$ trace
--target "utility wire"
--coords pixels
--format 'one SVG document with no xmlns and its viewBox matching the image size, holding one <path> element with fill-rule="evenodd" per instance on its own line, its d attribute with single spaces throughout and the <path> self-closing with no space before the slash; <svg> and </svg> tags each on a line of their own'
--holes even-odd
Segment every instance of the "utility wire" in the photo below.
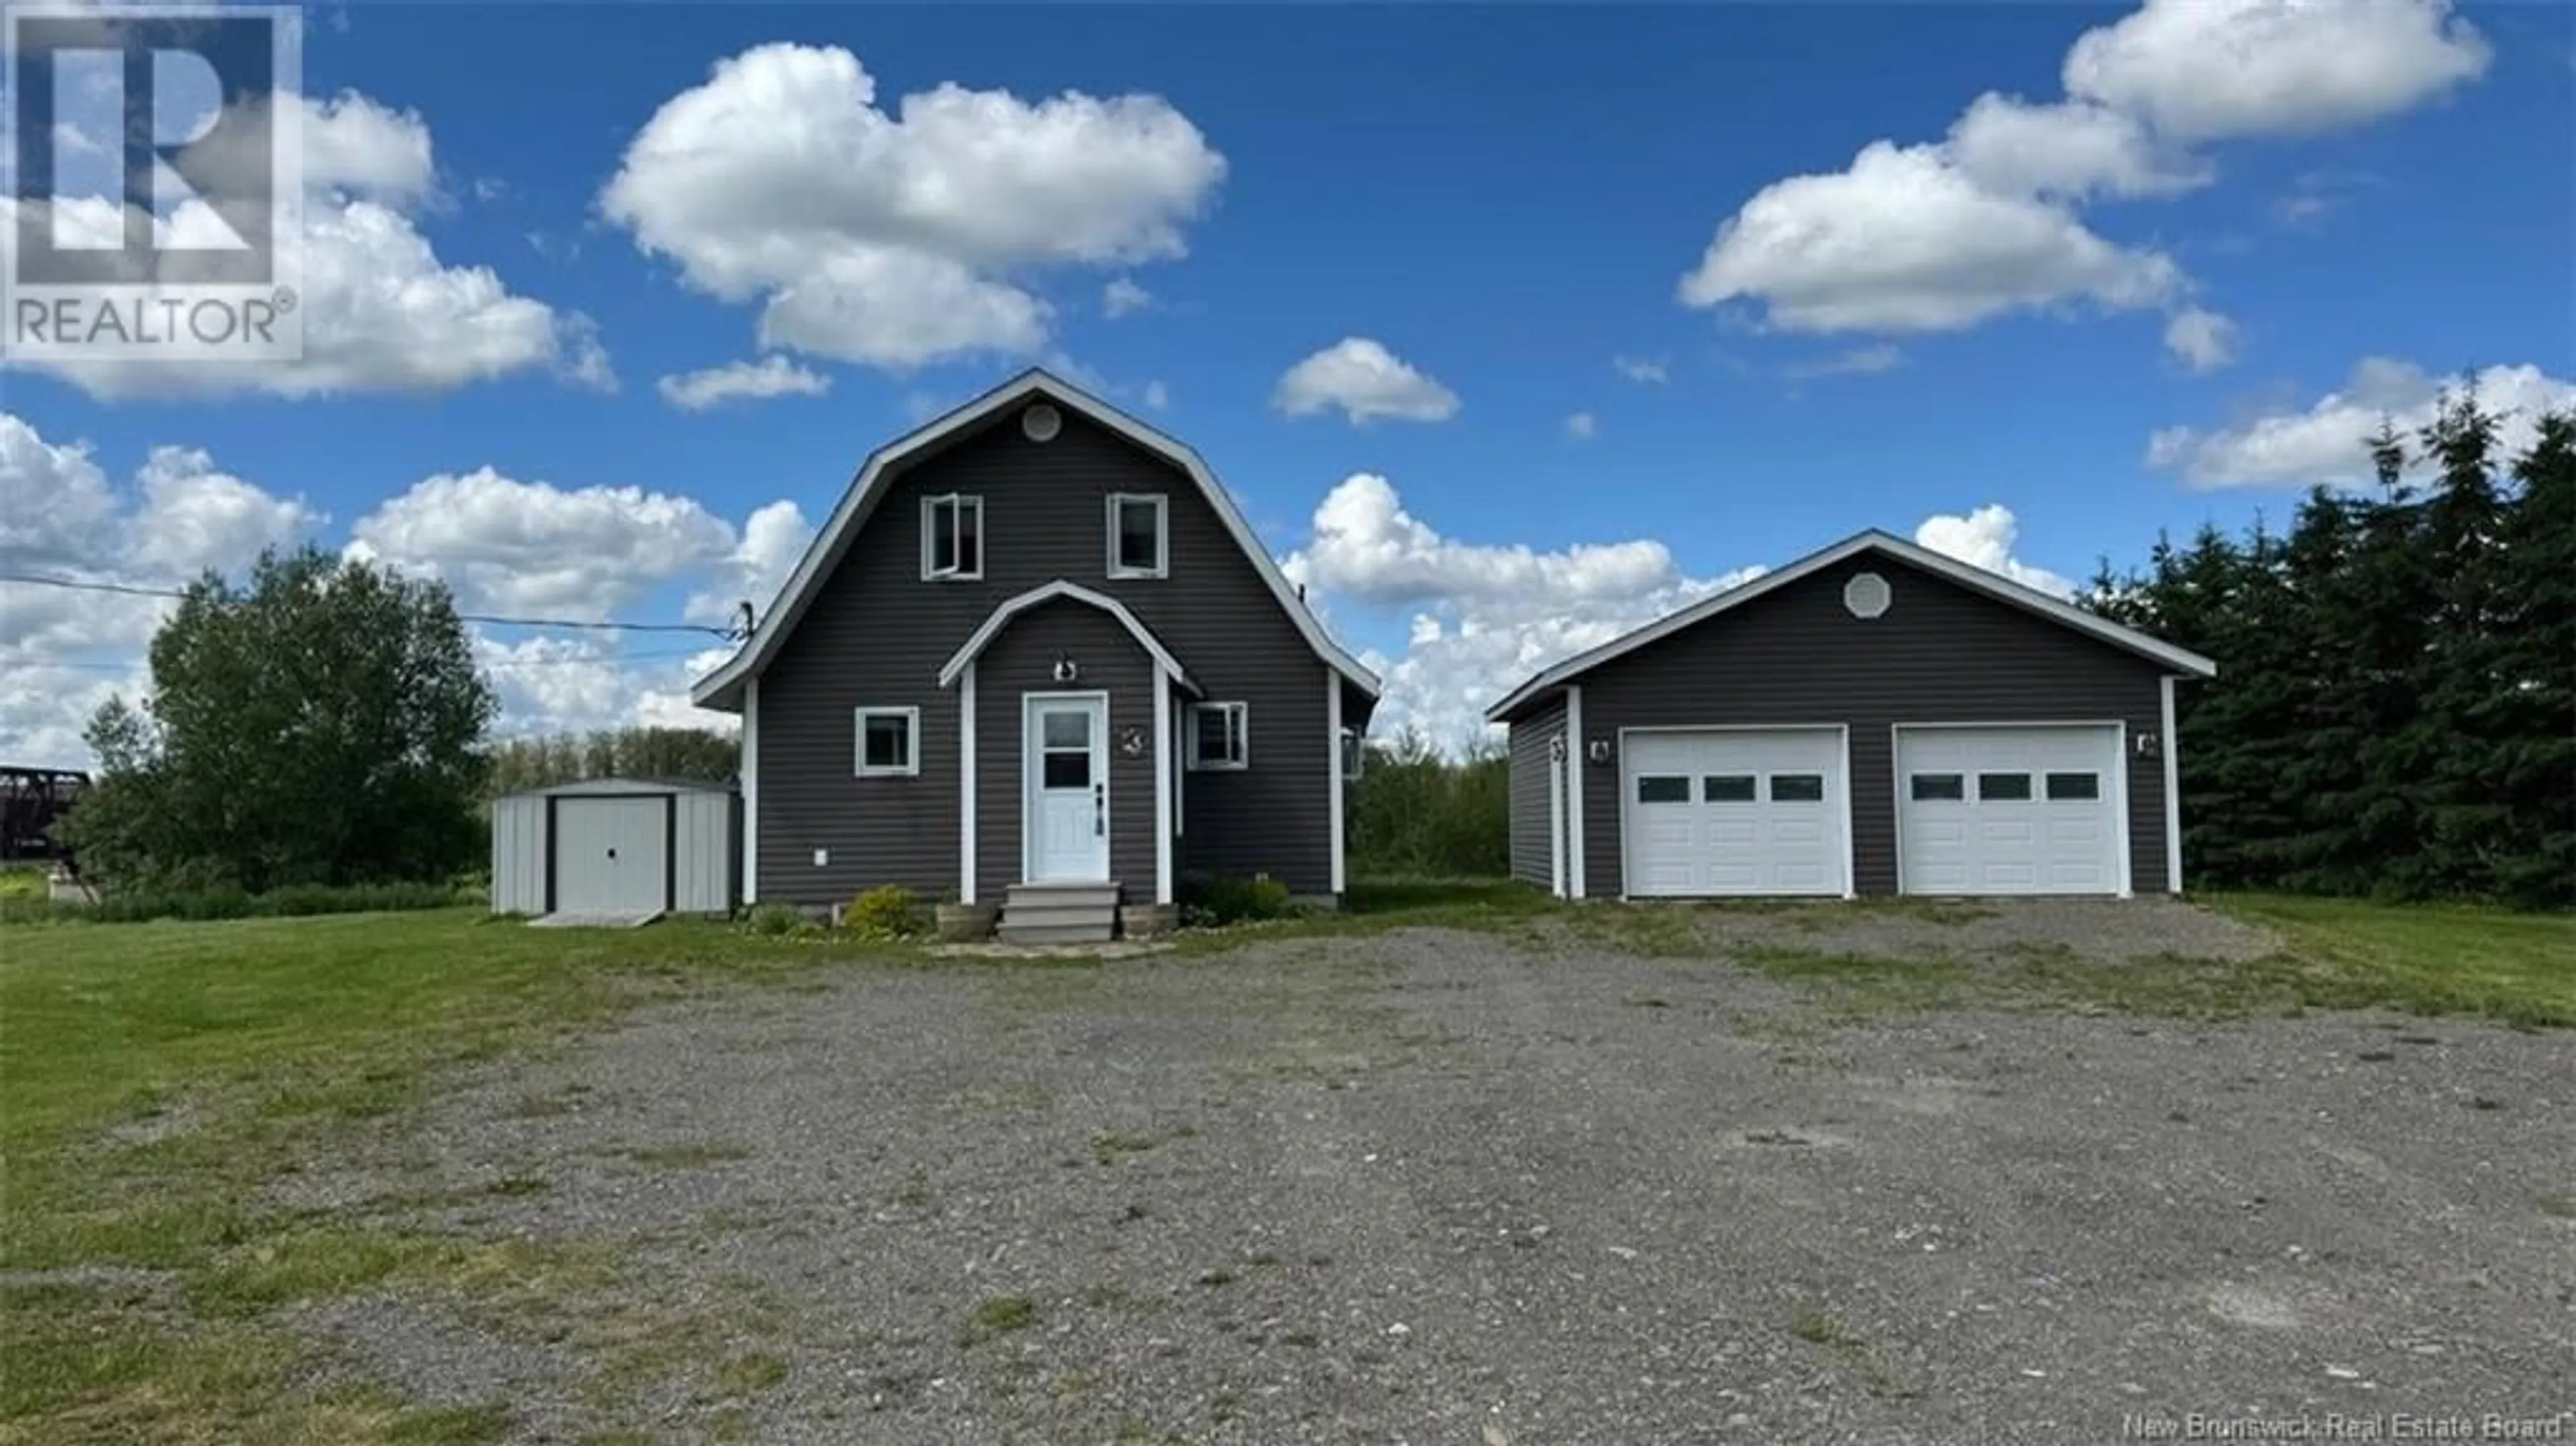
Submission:
<svg viewBox="0 0 2576 1446">
<path fill-rule="evenodd" d="M 646 623 L 533 618 L 467 613 L 458 613 L 459 621 L 497 625 L 555 629 L 578 629 L 628 632 L 708 634 L 732 642 L 743 636 L 739 628 L 680 623 Z M 0 573 L 0 583 L 13 583 L 136 596 L 179 598 L 186 595 L 180 590 L 26 574 Z"/>
</svg>

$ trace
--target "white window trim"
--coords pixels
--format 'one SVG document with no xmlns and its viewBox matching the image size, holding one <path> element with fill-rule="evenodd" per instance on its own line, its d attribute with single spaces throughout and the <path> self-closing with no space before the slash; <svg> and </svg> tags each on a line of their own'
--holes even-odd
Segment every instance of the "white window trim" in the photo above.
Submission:
<svg viewBox="0 0 2576 1446">
<path fill-rule="evenodd" d="M 1186 719 L 1185 757 L 1189 771 L 1243 771 L 1249 768 L 1249 736 L 1248 707 L 1247 703 L 1218 701 L 1191 704 Z M 1201 715 L 1210 712 L 1231 712 L 1239 719 L 1236 729 L 1241 745 L 1242 757 L 1238 760 L 1202 760 L 1199 750 L 1200 731 L 1198 720 Z"/>
<path fill-rule="evenodd" d="M 917 706 L 860 706 L 854 710 L 854 774 L 860 777 L 918 777 L 921 745 L 920 710 Z M 906 723 L 907 758 L 901 766 L 869 766 L 865 757 L 866 724 L 873 717 L 901 717 Z"/>
<path fill-rule="evenodd" d="M 1113 579 L 1160 579 L 1168 577 L 1169 530 L 1167 494 L 1121 493 L 1109 494 L 1106 507 L 1107 576 Z M 1156 557 L 1150 569 L 1123 566 L 1119 554 L 1121 508 L 1130 503 L 1150 504 L 1154 509 L 1156 520 Z"/>
<path fill-rule="evenodd" d="M 920 529 L 921 578 L 926 581 L 977 581 L 982 579 L 988 541 L 983 524 L 982 499 L 980 495 L 949 492 L 921 498 Z M 942 504 L 952 504 L 959 508 L 971 506 L 977 518 L 978 549 L 975 568 L 972 572 L 955 568 L 945 571 L 933 570 L 933 541 L 937 511 Z"/>
</svg>

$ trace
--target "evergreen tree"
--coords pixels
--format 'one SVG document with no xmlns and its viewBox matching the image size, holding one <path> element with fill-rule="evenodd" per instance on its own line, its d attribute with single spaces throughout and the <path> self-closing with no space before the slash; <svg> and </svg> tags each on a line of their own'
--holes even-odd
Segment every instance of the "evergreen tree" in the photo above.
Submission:
<svg viewBox="0 0 2576 1446">
<path fill-rule="evenodd" d="M 2497 655 L 2496 785 L 2508 812 L 2493 849 L 2493 884 L 2500 896 L 2528 906 L 2576 904 L 2576 412 L 2559 412 L 2539 418 L 2535 444 L 2514 466 L 2519 492 L 2499 518 L 2496 625 L 2503 644 Z"/>
</svg>

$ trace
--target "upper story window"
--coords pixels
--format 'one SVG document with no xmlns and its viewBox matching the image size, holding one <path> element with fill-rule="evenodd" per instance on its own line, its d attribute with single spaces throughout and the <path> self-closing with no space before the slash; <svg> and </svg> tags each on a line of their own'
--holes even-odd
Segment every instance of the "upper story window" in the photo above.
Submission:
<svg viewBox="0 0 2576 1446">
<path fill-rule="evenodd" d="M 925 580 L 973 580 L 982 578 L 982 499 L 977 496 L 945 494 L 922 499 L 922 575 Z"/>
<path fill-rule="evenodd" d="M 1167 575 L 1167 498 L 1160 494 L 1112 494 L 1108 499 L 1108 575 L 1113 578 L 1160 578 Z"/>
</svg>

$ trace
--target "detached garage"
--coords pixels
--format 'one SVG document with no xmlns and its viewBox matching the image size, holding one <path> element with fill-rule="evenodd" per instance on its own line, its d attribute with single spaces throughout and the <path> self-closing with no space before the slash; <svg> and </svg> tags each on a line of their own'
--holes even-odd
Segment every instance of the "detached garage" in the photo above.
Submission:
<svg viewBox="0 0 2576 1446">
<path fill-rule="evenodd" d="M 1889 534 L 1869 531 L 1537 674 L 1487 712 L 1509 727 L 1514 874 L 1565 897 L 2097 894 L 2180 891 L 2182 883 L 2172 696 L 2177 682 L 2215 675 L 2212 661 Z"/>
<path fill-rule="evenodd" d="M 598 779 L 508 795 L 495 802 L 492 820 L 492 886 L 495 913 L 631 917 L 671 913 L 720 914 L 730 912 L 737 897 L 738 805 L 732 789 L 696 783 L 634 779 Z"/>
</svg>

